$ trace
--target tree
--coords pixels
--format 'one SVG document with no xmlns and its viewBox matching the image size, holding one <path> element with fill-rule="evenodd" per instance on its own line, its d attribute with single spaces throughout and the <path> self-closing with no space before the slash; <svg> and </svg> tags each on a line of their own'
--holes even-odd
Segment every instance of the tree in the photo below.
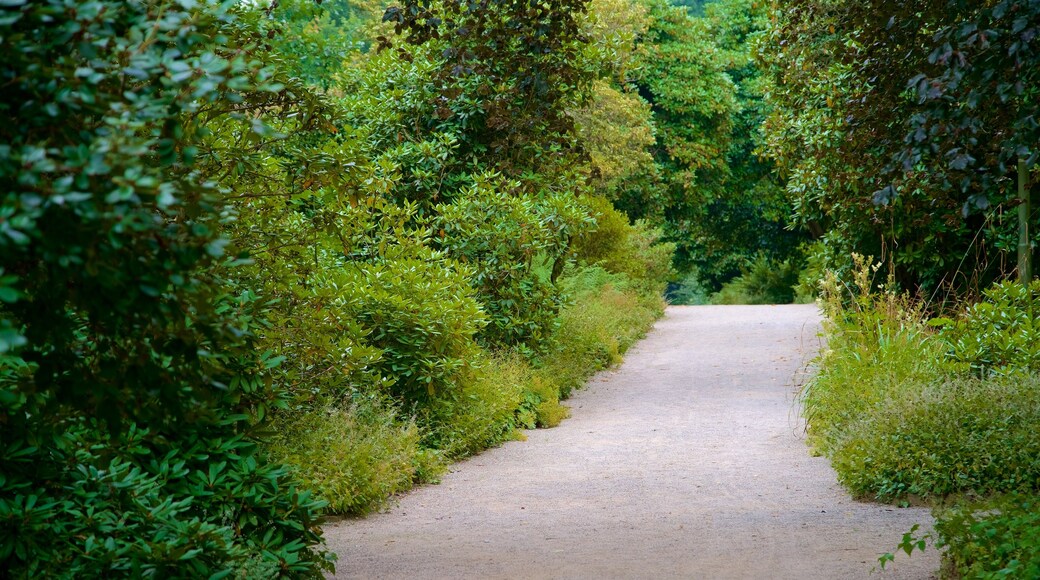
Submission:
<svg viewBox="0 0 1040 580">
<path fill-rule="evenodd" d="M 595 73 L 594 64 L 583 57 L 586 40 L 578 17 L 587 11 L 587 0 L 521 0 L 464 2 L 448 1 L 430 5 L 412 1 L 388 9 L 384 19 L 395 22 L 397 33 L 407 32 L 407 42 L 435 48 L 437 67 L 432 80 L 436 87 L 435 118 L 456 125 L 461 146 L 459 155 L 515 178 L 533 170 L 550 175 L 554 171 L 541 168 L 546 164 L 562 169 L 581 152 L 574 138 L 574 123 L 567 111 L 585 100 Z M 406 51 L 400 51 L 402 58 L 413 58 Z"/>
<path fill-rule="evenodd" d="M 1024 66 L 1034 48 L 1029 2 L 975 3 L 941 0 L 911 5 L 886 1 L 857 2 L 801 0 L 775 4 L 775 18 L 761 53 L 771 77 L 770 99 L 776 108 L 766 124 L 770 151 L 787 177 L 798 221 L 823 233 L 831 267 L 848 270 L 852 251 L 890 258 L 898 281 L 905 287 L 930 291 L 944 284 L 963 288 L 1007 275 L 1004 254 L 1014 246 L 1013 221 L 1004 218 L 1015 204 L 1013 181 L 1006 177 L 1006 161 L 1030 137 L 1018 127 L 1017 106 L 1008 107 L 1001 99 L 1017 102 L 1010 79 L 1021 73 L 1022 103 L 1034 92 L 1035 80 Z M 991 18 L 1001 5 L 1002 19 Z"/>
</svg>

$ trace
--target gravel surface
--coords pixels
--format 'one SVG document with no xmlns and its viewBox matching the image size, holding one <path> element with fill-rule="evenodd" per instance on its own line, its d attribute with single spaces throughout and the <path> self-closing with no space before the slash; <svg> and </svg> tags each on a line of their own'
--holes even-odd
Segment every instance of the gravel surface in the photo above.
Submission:
<svg viewBox="0 0 1040 580">
<path fill-rule="evenodd" d="M 798 377 L 819 347 L 819 314 L 814 305 L 670 307 L 647 338 L 633 347 L 621 368 L 598 375 L 569 401 L 573 416 L 555 429 L 528 432 L 526 442 L 512 442 L 455 465 L 440 485 L 422 487 L 401 497 L 392 509 L 360 520 L 344 520 L 325 527 L 328 546 L 339 554 L 338 578 L 507 578 L 511 579 L 648 578 L 850 579 L 870 577 L 880 553 L 892 551 L 913 523 L 931 524 L 928 511 L 853 501 L 839 486 L 826 459 L 810 457 L 795 399 Z M 926 579 L 938 568 L 938 554 L 931 548 L 873 573 L 880 578 Z"/>
</svg>

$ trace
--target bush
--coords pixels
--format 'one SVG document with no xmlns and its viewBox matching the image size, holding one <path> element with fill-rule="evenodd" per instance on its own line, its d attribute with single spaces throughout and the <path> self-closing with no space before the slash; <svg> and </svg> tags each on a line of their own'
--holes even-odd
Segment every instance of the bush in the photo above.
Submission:
<svg viewBox="0 0 1040 580">
<path fill-rule="evenodd" d="M 1040 500 L 1034 495 L 1009 494 L 979 503 L 962 503 L 950 508 L 937 510 L 935 530 L 938 535 L 938 547 L 945 546 L 944 559 L 951 576 L 967 579 L 1040 578 Z"/>
<path fill-rule="evenodd" d="M 537 352 L 543 350 L 554 330 L 560 300 L 553 275 L 564 260 L 569 238 L 585 223 L 577 206 L 570 201 L 548 199 L 536 200 L 526 196 L 510 194 L 519 184 L 504 182 L 495 175 L 478 176 L 476 185 L 453 204 L 438 207 L 433 229 L 438 232 L 438 245 L 452 257 L 471 266 L 476 273 L 471 278 L 479 300 L 489 318 L 489 325 L 479 334 L 483 343 L 492 348 L 523 347 Z M 553 274 L 542 276 L 535 268 L 536 258 L 553 263 Z"/>
<path fill-rule="evenodd" d="M 671 243 L 661 243 L 662 232 L 642 220 L 630 225 L 628 217 L 614 208 L 607 199 L 596 196 L 588 196 L 581 199 L 595 221 L 595 225 L 574 238 L 572 251 L 580 263 L 597 266 L 616 274 L 624 274 L 631 282 L 642 283 L 644 291 L 659 294 L 672 274 L 671 258 L 676 246 Z"/>
<path fill-rule="evenodd" d="M 708 304 L 710 300 L 708 290 L 702 282 L 698 271 L 694 269 L 678 281 L 669 284 L 666 296 L 669 303 L 677 305 L 701 305 Z"/>
<path fill-rule="evenodd" d="M 951 508 L 935 508 L 938 547 L 947 546 L 946 559 L 954 577 L 974 578 L 1035 577 L 1040 571 L 1040 543 L 1036 497 L 1040 487 L 1040 377 L 1035 372 L 1032 305 L 1038 285 L 1001 284 L 984 293 L 987 301 L 968 307 L 956 320 L 938 319 L 931 325 L 945 327 L 938 335 L 925 324 L 920 304 L 886 290 L 872 279 L 877 268 L 856 256 L 851 288 L 839 284 L 833 274 L 824 279 L 821 301 L 827 313 L 828 346 L 819 359 L 819 372 L 809 381 L 803 394 L 812 442 L 831 459 L 842 483 L 854 494 L 893 501 L 910 495 L 938 500 L 954 494 L 968 499 L 1008 493 L 985 501 L 961 500 Z"/>
<path fill-rule="evenodd" d="M 424 252 L 426 259 L 406 257 L 343 267 L 328 283 L 338 294 L 332 298 L 331 307 L 345 312 L 364 328 L 367 343 L 379 349 L 382 354 L 373 365 L 384 376 L 394 380 L 387 389 L 397 400 L 408 407 L 430 405 L 432 400 L 455 396 L 450 391 L 457 390 L 467 369 L 479 351 L 475 338 L 486 325 L 486 319 L 467 282 L 466 271 L 433 252 Z"/>
<path fill-rule="evenodd" d="M 829 456 L 851 425 L 867 416 L 885 400 L 903 398 L 922 386 L 941 379 L 947 370 L 942 361 L 943 345 L 925 325 L 921 308 L 909 298 L 890 291 L 875 293 L 874 277 L 879 266 L 870 266 L 864 258 L 856 257 L 858 267 L 851 286 L 846 286 L 829 274 L 821 285 L 821 305 L 827 317 L 824 323 L 827 344 L 816 361 L 817 371 L 805 384 L 801 395 L 811 443 L 820 452 Z"/>
<path fill-rule="evenodd" d="M 420 447 L 421 434 L 415 422 L 400 418 L 390 405 L 375 398 L 362 399 L 348 407 L 335 406 L 283 416 L 275 424 L 276 434 L 266 446 L 273 457 L 294 467 L 301 484 L 329 503 L 329 512 L 343 514 L 363 514 L 381 506 L 394 494 L 411 488 L 414 480 L 434 478 L 442 471 L 442 463 L 437 456 Z"/>
<path fill-rule="evenodd" d="M 952 361 L 968 365 L 975 374 L 982 377 L 1040 370 L 1040 284 L 1040 280 L 1031 283 L 1028 287 L 1016 282 L 1005 282 L 997 284 L 984 292 L 984 300 L 967 308 L 955 321 L 944 320 L 932 321 L 938 324 L 946 323 L 941 335 L 949 344 L 947 355 Z"/>
<path fill-rule="evenodd" d="M 760 255 L 748 268 L 744 268 L 740 276 L 728 282 L 715 294 L 711 298 L 712 304 L 789 304 L 795 301 L 795 288 L 799 282 L 800 269 L 795 261 L 787 260 L 779 262 Z"/>
<path fill-rule="evenodd" d="M 832 461 L 842 483 L 857 495 L 872 495 L 885 501 L 909 495 L 938 498 L 957 493 L 985 494 L 1022 490 L 1036 490 L 1040 478 L 1040 378 L 1034 375 L 1023 378 L 998 378 L 987 380 L 948 377 L 931 383 L 912 382 L 875 403 L 862 417 L 850 423 L 836 439 L 832 449 Z"/>
<path fill-rule="evenodd" d="M 663 300 L 660 295 L 645 293 L 625 275 L 611 273 L 599 267 L 587 267 L 578 269 L 564 278 L 561 284 L 573 302 L 561 312 L 558 349 L 544 361 L 545 372 L 558 387 L 562 398 L 566 398 L 572 389 L 580 387 L 591 373 L 620 362 L 622 354 L 637 340 L 644 335 L 663 312 Z"/>
<path fill-rule="evenodd" d="M 0 569 L 12 577 L 225 576 L 236 573 L 263 576 L 319 576 L 332 565 L 320 549 L 319 502 L 297 490 L 287 470 L 256 449 L 266 415 L 286 404 L 286 390 L 268 374 L 280 359 L 256 355 L 254 333 L 264 312 L 250 292 L 226 292 L 221 222 L 227 219 L 221 193 L 196 165 L 202 131 L 190 119 L 204 106 L 213 118 L 226 106 L 291 93 L 274 81 L 247 26 L 231 12 L 236 4 L 208 0 L 184 5 L 150 2 L 44 0 L 6 3 L 2 18 L 4 99 L 0 106 L 0 177 L 3 217 L 0 233 L 0 424 Z"/>
<path fill-rule="evenodd" d="M 439 398 L 423 417 L 423 424 L 428 427 L 425 444 L 452 459 L 467 456 L 516 437 L 517 411 L 521 406 L 524 392 L 532 380 L 530 363 L 514 351 L 501 354 L 479 356 L 451 396 Z"/>
</svg>

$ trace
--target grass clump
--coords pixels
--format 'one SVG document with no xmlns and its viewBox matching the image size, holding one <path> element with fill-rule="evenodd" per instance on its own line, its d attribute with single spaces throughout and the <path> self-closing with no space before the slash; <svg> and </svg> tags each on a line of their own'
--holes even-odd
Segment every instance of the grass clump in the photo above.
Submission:
<svg viewBox="0 0 1040 580">
<path fill-rule="evenodd" d="M 848 432 L 856 423 L 869 417 L 887 403 L 905 398 L 924 385 L 941 379 L 944 375 L 942 359 L 944 348 L 924 323 L 922 313 L 908 297 L 890 293 L 873 293 L 871 267 L 861 260 L 859 274 L 852 287 L 841 286 L 834 276 L 827 277 L 822 285 L 821 304 L 827 316 L 824 324 L 827 343 L 817 362 L 817 372 L 805 385 L 802 395 L 811 443 L 817 451 L 830 456 L 842 445 L 848 445 Z"/>
</svg>

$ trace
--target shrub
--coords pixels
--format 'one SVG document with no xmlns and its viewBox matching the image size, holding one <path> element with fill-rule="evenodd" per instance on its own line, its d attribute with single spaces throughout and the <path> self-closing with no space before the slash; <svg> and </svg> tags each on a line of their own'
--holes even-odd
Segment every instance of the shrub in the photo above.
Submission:
<svg viewBox="0 0 1040 580">
<path fill-rule="evenodd" d="M 826 275 L 827 270 L 825 264 L 827 249 L 822 241 L 802 243 L 798 251 L 805 256 L 805 265 L 799 273 L 797 283 L 794 288 L 795 292 L 795 301 L 799 303 L 812 303 L 820 295 L 821 285 Z"/>
<path fill-rule="evenodd" d="M 1040 371 L 1040 281 L 1033 281 L 1028 287 L 1016 282 L 1005 282 L 997 284 L 984 292 L 983 301 L 968 307 L 955 321 L 944 320 L 934 321 L 938 324 L 945 323 L 941 336 L 949 343 L 947 357 L 953 361 L 967 365 L 980 377 L 996 375 L 1012 374 L 1025 371 Z"/>
<path fill-rule="evenodd" d="M 467 282 L 465 269 L 426 250 L 426 257 L 391 258 L 373 263 L 360 263 L 345 266 L 328 281 L 328 287 L 335 292 L 330 306 L 357 320 L 365 331 L 367 343 L 379 349 L 382 354 L 373 366 L 384 376 L 394 380 L 387 388 L 397 400 L 408 406 L 429 404 L 434 399 L 453 396 L 450 391 L 457 390 L 468 367 L 479 351 L 474 337 L 485 327 L 486 320 Z"/>
<path fill-rule="evenodd" d="M 939 547 L 947 546 L 943 557 L 952 576 L 965 579 L 1040 578 L 1040 500 L 1034 495 L 1009 494 L 979 503 L 962 503 L 950 508 L 937 510 L 935 526 Z"/>
<path fill-rule="evenodd" d="M 631 225 L 627 216 L 615 209 L 607 199 L 596 196 L 588 196 L 582 199 L 595 221 L 595 226 L 582 231 L 573 241 L 573 253 L 580 263 L 602 267 L 606 271 L 626 275 L 631 282 L 641 283 L 646 292 L 661 293 L 672 274 L 671 259 L 676 246 L 671 243 L 661 243 L 662 232 L 641 220 Z"/>
<path fill-rule="evenodd" d="M 555 327 L 560 298 L 552 276 L 541 276 L 535 268 L 536 257 L 554 264 L 553 273 L 557 272 L 556 264 L 562 265 L 569 239 L 584 222 L 579 208 L 570 201 L 559 199 L 536 200 L 526 195 L 511 195 L 510 189 L 519 188 L 518 184 L 504 182 L 493 174 L 477 177 L 477 183 L 454 204 L 439 206 L 434 228 L 438 235 L 438 245 L 452 257 L 471 266 L 475 272 L 472 279 L 478 298 L 489 318 L 489 324 L 480 334 L 483 344 L 493 348 L 523 347 L 536 351 L 544 350 Z"/>
<path fill-rule="evenodd" d="M 943 345 L 925 325 L 921 308 L 907 296 L 888 291 L 876 292 L 874 277 L 880 265 L 871 266 L 864 257 L 856 257 L 857 269 L 851 286 L 844 285 L 833 275 L 827 275 L 821 285 L 821 305 L 827 316 L 824 325 L 827 342 L 816 363 L 817 371 L 805 384 L 801 395 L 811 441 L 818 451 L 830 456 L 838 441 L 851 425 L 867 416 L 883 402 L 890 399 L 901 399 L 922 386 L 941 379 L 947 370 L 942 361 Z"/>
<path fill-rule="evenodd" d="M 644 335 L 663 312 L 663 300 L 660 295 L 645 293 L 625 275 L 610 273 L 600 267 L 587 267 L 578 269 L 563 279 L 562 286 L 573 302 L 561 312 L 558 349 L 544 360 L 545 371 L 559 389 L 561 398 L 566 398 L 572 389 L 580 387 L 588 376 L 594 372 L 620 362 L 622 354 L 637 340 Z"/>
<path fill-rule="evenodd" d="M 795 287 L 799 281 L 800 269 L 796 262 L 789 259 L 781 262 L 760 256 L 751 263 L 750 267 L 742 269 L 742 275 L 726 283 L 710 300 L 715 304 L 788 304 L 795 301 Z"/>
<path fill-rule="evenodd" d="M 803 393 L 812 442 L 831 459 L 842 483 L 856 495 L 892 500 L 910 495 L 938 499 L 955 494 L 967 498 L 1006 493 L 984 501 L 958 500 L 952 508 L 935 508 L 937 545 L 946 548 L 947 572 L 958 578 L 1036 577 L 1040 570 L 1040 535 L 1036 495 L 1040 487 L 1040 378 L 1035 373 L 1032 305 L 1038 285 L 1000 284 L 985 293 L 986 302 L 970 306 L 955 320 L 935 320 L 932 325 L 945 327 L 938 336 L 924 323 L 921 305 L 874 282 L 872 269 L 862 257 L 856 257 L 851 287 L 840 286 L 832 274 L 822 284 L 822 303 L 827 313 L 828 344 L 819 361 L 820 368 Z M 905 550 L 919 545 L 907 542 Z"/>
<path fill-rule="evenodd" d="M 1040 378 L 1034 375 L 1022 378 L 997 378 L 986 380 L 950 377 L 929 383 L 914 382 L 876 402 L 862 417 L 850 423 L 836 440 L 832 450 L 833 464 L 843 484 L 856 495 L 873 495 L 882 500 L 895 499 L 909 494 L 927 497 L 943 497 L 950 494 L 971 492 L 981 494 L 1037 488 L 1040 476 Z"/>
<path fill-rule="evenodd" d="M 348 407 L 335 406 L 309 410 L 280 417 L 275 426 L 276 434 L 268 445 L 271 456 L 293 466 L 301 484 L 326 501 L 332 513 L 361 514 L 380 507 L 393 494 L 409 489 L 415 479 L 436 477 L 443 467 L 437 456 L 420 448 L 421 434 L 415 422 L 401 418 L 391 405 L 376 398 L 360 398 Z"/>
<path fill-rule="evenodd" d="M 287 470 L 256 449 L 264 416 L 287 403 L 285 389 L 267 373 L 280 360 L 254 352 L 256 318 L 265 315 L 250 292 L 230 296 L 225 290 L 220 222 L 226 219 L 221 193 L 197 168 L 200 135 L 191 113 L 218 115 L 223 105 L 284 94 L 247 27 L 232 13 L 235 3 L 208 1 L 178 4 L 102 0 L 6 2 L 0 23 L 3 51 L 4 102 L 0 103 L 0 178 L 3 220 L 0 226 L 0 424 L 0 569 L 13 577 L 224 576 L 249 570 L 261 576 L 317 576 L 332 566 L 320 549 L 319 502 L 296 490 Z"/>
<path fill-rule="evenodd" d="M 438 399 L 422 420 L 428 429 L 425 444 L 452 459 L 467 456 L 515 437 L 517 411 L 521 406 L 524 392 L 532 380 L 531 364 L 516 352 L 506 352 L 501 354 L 491 355 L 482 354 L 463 378 L 459 387 L 451 396 Z"/>
<path fill-rule="evenodd" d="M 703 305 L 709 303 L 709 292 L 700 279 L 698 270 L 694 269 L 677 281 L 669 284 L 666 296 L 669 303 L 677 305 Z"/>
</svg>

